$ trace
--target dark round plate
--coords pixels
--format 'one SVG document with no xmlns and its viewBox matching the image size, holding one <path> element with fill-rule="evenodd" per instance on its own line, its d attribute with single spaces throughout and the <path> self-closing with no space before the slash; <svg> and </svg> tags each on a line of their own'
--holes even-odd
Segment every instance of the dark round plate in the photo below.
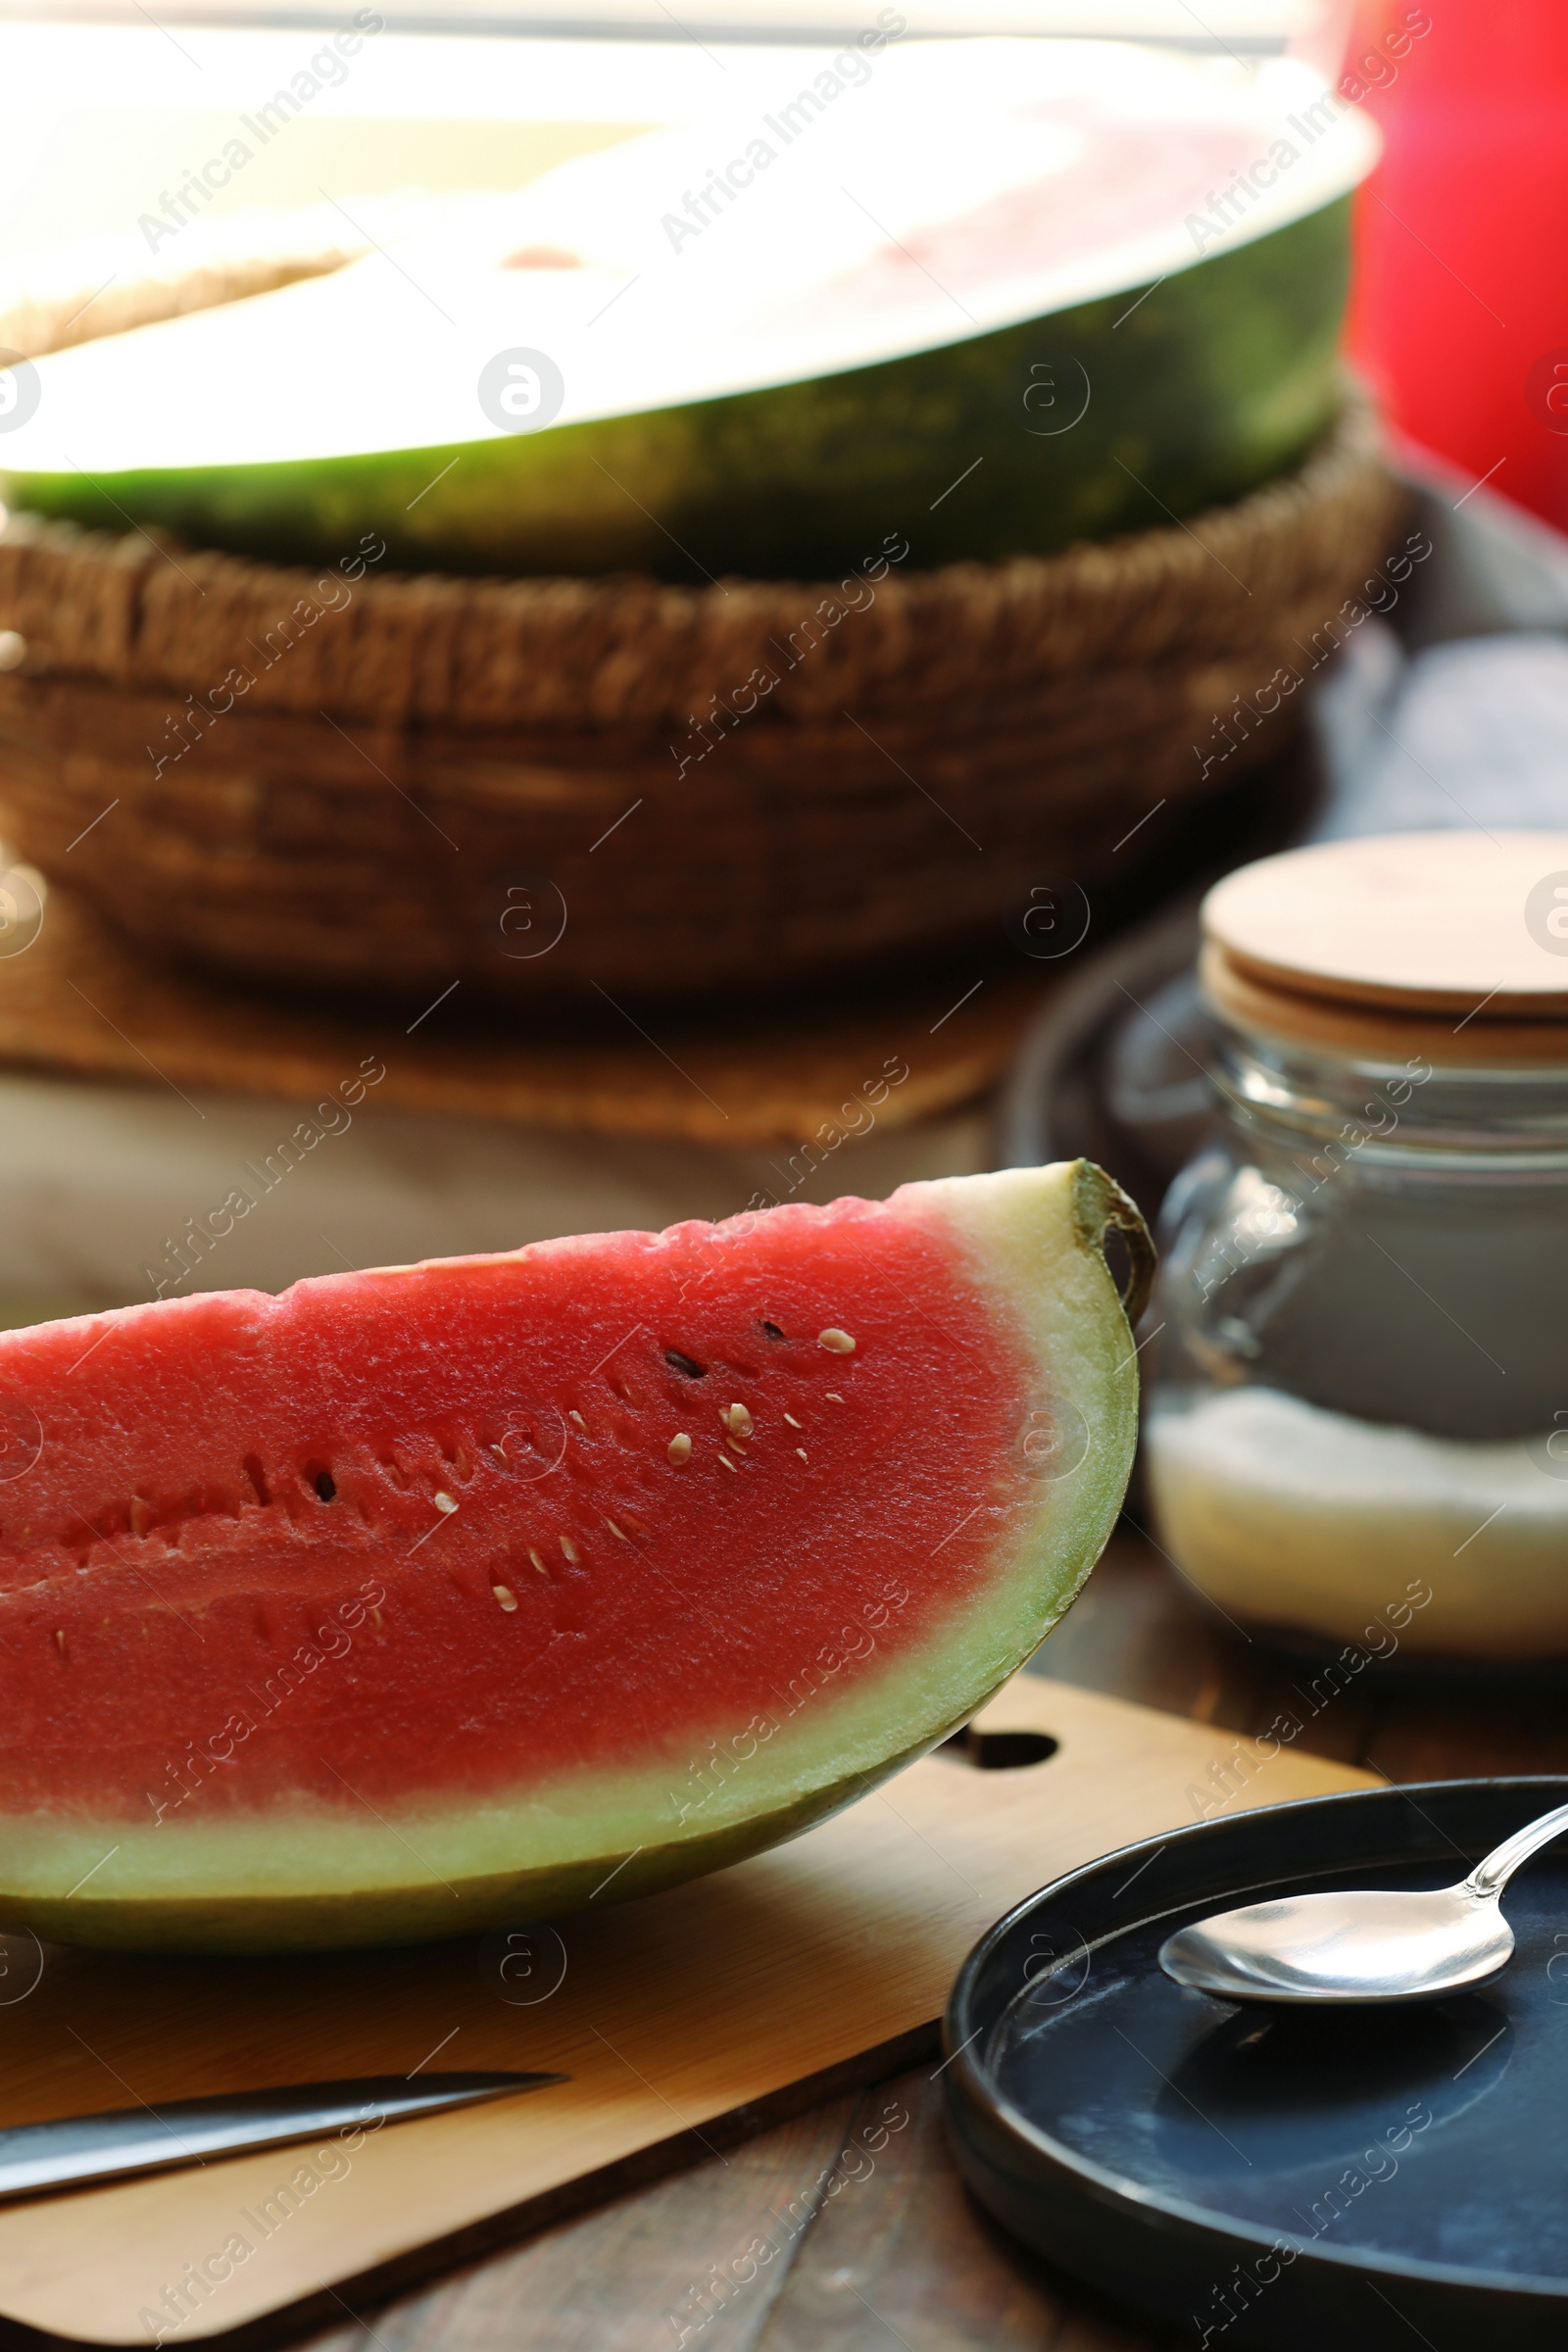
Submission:
<svg viewBox="0 0 1568 2352">
<path fill-rule="evenodd" d="M 1158 1969 L 1157 1948 L 1179 1925 L 1241 1901 L 1348 1884 L 1427 1888 L 1455 1882 L 1503 1836 L 1568 1797 L 1568 1779 L 1542 1777 L 1353 1791 L 1193 1826 L 1107 1857 L 1042 1889 L 999 1923 L 971 1952 L 956 1980 L 945 2023 L 947 2110 L 959 2167 L 973 2191 L 1008 2229 L 1069 2273 L 1202 2344 L 1290 2352 L 1386 2352 L 1424 2341 L 1436 2352 L 1568 2345 L 1568 1849 L 1550 1849 L 1523 1869 L 1503 1900 L 1518 1945 L 1507 1972 L 1484 1990 L 1417 2008 L 1324 2014 L 1228 2003 L 1176 1986 Z"/>
</svg>

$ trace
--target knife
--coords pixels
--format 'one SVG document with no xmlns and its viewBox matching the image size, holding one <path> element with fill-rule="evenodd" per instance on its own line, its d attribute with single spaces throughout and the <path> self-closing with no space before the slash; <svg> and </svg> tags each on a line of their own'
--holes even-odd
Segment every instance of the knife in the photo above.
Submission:
<svg viewBox="0 0 1568 2352">
<path fill-rule="evenodd" d="M 313 2139 L 325 2134 L 373 2132 L 383 2124 L 436 2113 L 570 2081 L 556 2073 L 441 2073 L 415 2080 L 402 2076 L 373 2076 L 237 2092 L 29 2124 L 0 2130 L 0 2201 L 203 2163 L 218 2158 Z"/>
</svg>

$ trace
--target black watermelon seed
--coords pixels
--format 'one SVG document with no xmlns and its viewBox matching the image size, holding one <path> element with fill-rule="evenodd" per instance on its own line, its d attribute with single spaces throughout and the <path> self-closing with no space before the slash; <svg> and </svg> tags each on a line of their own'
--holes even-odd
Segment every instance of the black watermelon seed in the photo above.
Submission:
<svg viewBox="0 0 1568 2352">
<path fill-rule="evenodd" d="M 706 1376 L 707 1368 L 675 1348 L 665 1348 L 664 1361 L 688 1378 L 698 1379 Z"/>
<path fill-rule="evenodd" d="M 321 1502 L 328 1503 L 334 1499 L 337 1491 L 334 1479 L 329 1471 L 323 1470 L 317 1475 L 314 1482 L 316 1494 Z"/>
<path fill-rule="evenodd" d="M 760 1328 L 766 1337 L 773 1340 L 782 1340 L 786 1336 L 782 1329 L 769 1319 L 760 1318 Z"/>
</svg>

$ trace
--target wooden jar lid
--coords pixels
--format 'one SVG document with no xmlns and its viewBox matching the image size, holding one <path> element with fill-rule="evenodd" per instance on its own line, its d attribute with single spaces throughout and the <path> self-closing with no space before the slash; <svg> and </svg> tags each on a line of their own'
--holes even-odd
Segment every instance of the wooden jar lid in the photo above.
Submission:
<svg viewBox="0 0 1568 2352">
<path fill-rule="evenodd" d="M 1438 1065 L 1533 1064 L 1568 1061 L 1568 832 L 1510 832 L 1498 836 L 1459 830 L 1334 842 L 1286 853 L 1242 868 L 1216 885 L 1203 904 L 1202 986 L 1218 1011 L 1242 1026 L 1353 1056 L 1425 1054 Z"/>
</svg>

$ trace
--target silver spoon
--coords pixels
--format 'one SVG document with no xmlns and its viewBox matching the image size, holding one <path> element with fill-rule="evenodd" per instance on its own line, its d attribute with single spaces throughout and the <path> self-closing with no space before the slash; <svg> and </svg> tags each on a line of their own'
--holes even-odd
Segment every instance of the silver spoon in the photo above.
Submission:
<svg viewBox="0 0 1568 2352">
<path fill-rule="evenodd" d="M 1158 1953 L 1164 1973 L 1184 1986 L 1231 1999 L 1310 2004 L 1391 2003 L 1430 1999 L 1476 1987 L 1500 1974 L 1514 1953 L 1514 1934 L 1498 1908 L 1500 1894 L 1519 1866 L 1568 1828 L 1568 1805 L 1559 1806 L 1519 1830 L 1494 1849 L 1459 1885 L 1432 1891 L 1350 1889 L 1282 1897 L 1212 1915 L 1170 1936 Z"/>
</svg>

